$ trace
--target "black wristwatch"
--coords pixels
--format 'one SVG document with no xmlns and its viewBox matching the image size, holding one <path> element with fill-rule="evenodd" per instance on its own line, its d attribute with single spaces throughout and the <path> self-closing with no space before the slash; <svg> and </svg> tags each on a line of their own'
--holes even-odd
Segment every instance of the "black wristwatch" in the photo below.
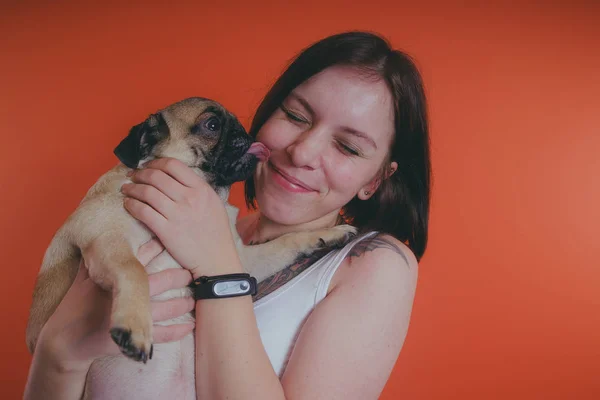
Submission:
<svg viewBox="0 0 600 400">
<path fill-rule="evenodd" d="M 254 296 L 257 291 L 257 280 L 246 273 L 241 273 L 237 274 L 232 274 L 213 276 L 203 276 L 193 281 L 190 285 L 193 291 L 194 300 L 224 298 L 244 296 L 249 295 Z"/>
</svg>

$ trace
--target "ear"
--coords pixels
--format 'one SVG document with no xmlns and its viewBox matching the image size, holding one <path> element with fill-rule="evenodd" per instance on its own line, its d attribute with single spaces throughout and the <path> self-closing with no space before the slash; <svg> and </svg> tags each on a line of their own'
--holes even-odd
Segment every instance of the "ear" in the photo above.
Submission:
<svg viewBox="0 0 600 400">
<path fill-rule="evenodd" d="M 366 200 L 370 198 L 375 192 L 379 187 L 382 181 L 382 177 L 383 175 L 383 180 L 387 179 L 396 172 L 397 168 L 397 162 L 393 162 L 380 174 L 379 174 L 373 179 L 359 190 L 357 194 L 358 198 L 362 200 Z"/>
<path fill-rule="evenodd" d="M 138 164 L 142 157 L 141 150 L 141 146 L 148 127 L 146 121 L 134 126 L 130 129 L 129 133 L 119 144 L 114 150 L 114 153 L 123 164 L 130 168 L 137 168 Z"/>
<path fill-rule="evenodd" d="M 130 168 L 137 168 L 140 161 L 148 156 L 158 141 L 169 135 L 169 130 L 165 120 L 161 114 L 154 114 L 143 122 L 132 127 L 129 132 L 128 136 L 123 139 L 118 146 L 114 149 L 114 153 L 123 164 Z"/>
</svg>

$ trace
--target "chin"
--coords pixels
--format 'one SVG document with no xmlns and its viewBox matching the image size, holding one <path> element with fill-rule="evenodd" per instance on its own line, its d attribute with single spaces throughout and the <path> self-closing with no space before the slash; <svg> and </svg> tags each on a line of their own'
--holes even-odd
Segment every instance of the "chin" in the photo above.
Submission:
<svg viewBox="0 0 600 400">
<path fill-rule="evenodd" d="M 305 224 L 314 222 L 319 224 L 318 220 L 325 224 L 329 224 L 329 215 L 333 221 L 338 218 L 339 209 L 335 209 L 330 212 L 325 212 L 322 210 L 312 209 L 302 204 L 294 204 L 288 201 L 287 202 L 264 193 L 257 193 L 256 199 L 260 212 L 271 221 L 281 225 L 290 226 Z"/>
<path fill-rule="evenodd" d="M 294 225 L 302 223 L 296 214 L 294 207 L 272 198 L 268 199 L 261 199 L 258 194 L 256 198 L 258 206 L 261 213 L 270 220 L 282 225 Z"/>
<path fill-rule="evenodd" d="M 264 193 L 265 192 L 257 192 L 256 197 L 258 208 L 263 215 L 273 222 L 283 225 L 295 225 L 300 224 L 314 220 L 312 213 L 308 212 L 302 206 L 297 204 L 295 205 Z"/>
</svg>

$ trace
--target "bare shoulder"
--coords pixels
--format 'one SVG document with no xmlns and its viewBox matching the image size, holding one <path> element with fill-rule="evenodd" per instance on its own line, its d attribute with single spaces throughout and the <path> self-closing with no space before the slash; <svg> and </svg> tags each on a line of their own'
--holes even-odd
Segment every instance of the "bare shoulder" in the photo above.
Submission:
<svg viewBox="0 0 600 400">
<path fill-rule="evenodd" d="M 384 234 L 380 234 L 364 239 L 353 246 L 336 272 L 332 280 L 329 291 L 340 285 L 353 285 L 359 284 L 368 286 L 373 285 L 379 287 L 396 287 L 400 284 L 409 286 L 414 288 L 418 275 L 418 262 L 411 250 L 402 242 L 390 235 Z"/>
</svg>

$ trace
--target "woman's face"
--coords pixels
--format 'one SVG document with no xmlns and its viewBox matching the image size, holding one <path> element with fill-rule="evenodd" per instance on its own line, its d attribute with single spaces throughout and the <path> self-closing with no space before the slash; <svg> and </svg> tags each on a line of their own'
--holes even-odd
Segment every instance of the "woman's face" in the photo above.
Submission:
<svg viewBox="0 0 600 400">
<path fill-rule="evenodd" d="M 262 127 L 256 138 L 272 151 L 269 160 L 258 165 L 255 175 L 256 198 L 261 212 L 271 220 L 287 226 L 321 220 L 326 224 L 336 219 L 340 209 L 358 194 L 361 199 L 367 199 L 376 188 L 381 169 L 389 151 L 394 132 L 394 113 L 391 93 L 383 80 L 350 67 L 335 66 L 327 69 L 311 78 L 294 90 Z M 395 162 L 387 166 L 395 170 Z"/>
</svg>

